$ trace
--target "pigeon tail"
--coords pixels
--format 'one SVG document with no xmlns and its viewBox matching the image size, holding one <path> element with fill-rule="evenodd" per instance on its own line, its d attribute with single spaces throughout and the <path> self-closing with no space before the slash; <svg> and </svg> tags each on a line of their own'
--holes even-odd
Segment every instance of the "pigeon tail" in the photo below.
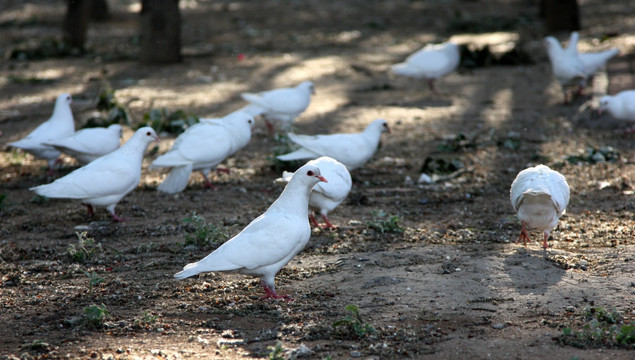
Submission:
<svg viewBox="0 0 635 360">
<path fill-rule="evenodd" d="M 201 271 L 198 270 L 199 261 L 194 263 L 191 263 L 186 265 L 183 269 L 183 270 L 175 274 L 174 277 L 178 279 L 183 279 L 199 274 Z"/>
<path fill-rule="evenodd" d="M 157 190 L 167 193 L 172 194 L 180 192 L 184 190 L 187 186 L 192 170 L 192 164 L 188 164 L 183 166 L 174 167 L 166 178 L 157 188 Z"/>
<path fill-rule="evenodd" d="M 290 161 L 294 160 L 307 159 L 311 158 L 312 159 L 318 157 L 319 155 L 309 150 L 302 148 L 287 154 L 277 156 L 278 159 L 284 161 Z"/>
<path fill-rule="evenodd" d="M 263 114 L 263 113 L 267 110 L 262 107 L 254 104 L 250 104 L 238 110 L 246 113 L 250 115 L 255 118 L 256 117 Z"/>
</svg>

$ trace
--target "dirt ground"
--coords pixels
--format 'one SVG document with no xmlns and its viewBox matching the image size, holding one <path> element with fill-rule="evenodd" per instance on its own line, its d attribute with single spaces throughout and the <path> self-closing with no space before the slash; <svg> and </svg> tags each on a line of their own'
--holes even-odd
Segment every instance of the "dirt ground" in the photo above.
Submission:
<svg viewBox="0 0 635 360">
<path fill-rule="evenodd" d="M 632 359 L 632 350 L 609 345 L 580 348 L 560 344 L 563 328 L 582 329 L 584 308 L 600 307 L 621 312 L 624 323 L 635 321 L 635 156 L 634 135 L 623 132 L 630 124 L 591 114 L 593 100 L 582 96 L 566 106 L 541 46 L 542 31 L 536 1 L 495 1 L 182 1 L 184 62 L 167 66 L 141 66 L 136 59 L 138 3 L 126 0 L 111 1 L 112 20 L 91 25 L 87 55 L 76 57 L 13 60 L 8 57 L 14 49 L 38 46 L 45 38 L 59 37 L 65 1 L 1 1 L 0 18 L 2 61 L 0 81 L 0 141 L 3 145 L 24 136 L 49 116 L 56 95 L 71 92 L 77 129 L 95 113 L 95 100 L 106 78 L 137 125 L 151 108 L 180 109 L 203 117 L 220 116 L 245 105 L 238 94 L 314 81 L 317 90 L 307 111 L 296 120 L 297 133 L 358 132 L 375 118 L 386 118 L 392 128 L 370 163 L 352 173 L 355 183 L 348 200 L 329 215 L 339 229 L 331 231 L 315 229 L 308 245 L 276 278 L 277 289 L 296 301 L 263 301 L 257 278 L 213 273 L 178 282 L 171 277 L 187 263 L 202 258 L 216 246 L 183 246 L 191 226 L 183 221 L 196 213 L 231 237 L 266 209 L 280 192 L 270 158 L 276 143 L 260 121 L 249 145 L 225 163 L 231 174 L 214 174 L 215 190 L 204 189 L 201 175 L 196 173 L 183 193 L 172 197 L 155 191 L 165 173 L 146 169 L 151 160 L 171 146 L 174 136 L 164 133 L 158 150 L 150 145 L 139 187 L 120 202 L 116 210 L 129 221 L 112 224 L 103 208 L 91 219 L 79 202 L 37 198 L 28 188 L 54 180 L 46 175 L 45 162 L 5 148 L 0 157 L 0 285 L 0 358 L 165 358 L 247 359 L 268 357 L 279 341 L 283 357 L 318 359 L 476 358 L 517 359 Z M 509 186 L 519 170 L 542 162 L 560 170 L 571 186 L 571 203 L 544 251 L 537 241 L 525 247 L 515 243 L 520 227 L 509 201 Z M 463 69 L 437 82 L 441 97 L 433 95 L 420 81 L 390 75 L 388 68 L 427 42 L 443 41 L 453 36 L 457 41 L 506 49 L 515 38 L 536 63 Z M 635 29 L 633 1 L 581 0 L 581 50 L 619 46 L 622 54 L 594 84 L 598 94 L 634 87 Z M 463 169 L 432 184 L 416 184 L 426 158 L 442 163 L 460 161 Z M 79 262 L 69 255 L 69 245 L 78 246 L 77 232 L 83 231 L 98 243 L 91 258 Z M 362 321 L 376 330 L 333 328 L 333 323 L 350 315 L 345 306 L 357 305 Z M 381 212 L 398 219 L 403 232 L 378 231 Z M 86 307 L 103 304 L 110 315 L 101 321 L 87 322 Z M 586 155 L 589 148 L 602 150 L 616 160 L 595 163 Z M 65 156 L 57 177 L 76 169 L 75 161 Z"/>
</svg>

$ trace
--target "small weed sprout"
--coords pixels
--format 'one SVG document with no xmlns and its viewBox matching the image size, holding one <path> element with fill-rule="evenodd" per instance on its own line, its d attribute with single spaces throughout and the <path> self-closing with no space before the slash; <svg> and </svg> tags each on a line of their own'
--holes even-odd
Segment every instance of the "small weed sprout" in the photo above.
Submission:
<svg viewBox="0 0 635 360">
<path fill-rule="evenodd" d="M 277 156 L 286 154 L 291 152 L 297 149 L 297 146 L 293 145 L 293 144 L 286 134 L 277 134 L 274 139 L 275 143 L 274 147 L 273 154 L 267 158 L 270 164 L 272 170 L 276 172 L 289 171 L 294 171 L 298 168 L 304 164 L 304 162 L 299 160 L 291 161 L 283 161 L 278 159 Z"/>
<path fill-rule="evenodd" d="M 90 327 L 97 328 L 101 327 L 107 317 L 110 317 L 110 314 L 104 304 L 98 305 L 93 304 L 84 308 L 83 320 L 86 325 Z"/>
<path fill-rule="evenodd" d="M 138 328 L 142 328 L 149 329 L 151 325 L 155 323 L 157 321 L 158 317 L 159 316 L 153 315 L 147 311 L 144 311 L 144 313 L 143 317 L 134 320 L 134 326 Z"/>
<path fill-rule="evenodd" d="M 398 224 L 402 221 L 397 215 L 388 215 L 385 211 L 381 210 L 374 210 L 372 213 L 373 218 L 371 221 L 367 221 L 367 226 L 376 231 L 382 234 L 387 233 L 403 233 L 404 229 Z"/>
<path fill-rule="evenodd" d="M 100 277 L 94 272 L 90 273 L 84 270 L 81 271 L 89 278 L 89 293 L 91 298 L 93 297 L 94 293 L 94 287 L 98 286 L 100 284 L 105 281 L 102 277 Z"/>
<path fill-rule="evenodd" d="M 566 327 L 562 329 L 562 335 L 557 339 L 563 344 L 581 348 L 585 348 L 606 346 L 610 347 L 615 346 L 631 349 L 635 343 L 635 323 L 632 322 L 625 324 L 623 316 L 615 309 L 610 310 L 597 306 L 598 307 L 585 308 L 582 313 L 582 316 L 587 323 L 583 326 L 581 330 L 575 330 L 571 327 Z"/>
<path fill-rule="evenodd" d="M 213 243 L 221 243 L 227 239 L 228 237 L 221 227 L 219 227 L 213 224 L 208 224 L 204 218 L 193 212 L 192 216 L 188 217 L 183 220 L 186 226 L 185 243 L 182 245 L 187 246 L 205 247 Z"/>
<path fill-rule="evenodd" d="M 271 352 L 269 355 L 269 360 L 285 360 L 285 357 L 283 356 L 284 352 L 284 349 L 281 342 L 277 340 L 275 347 L 274 346 L 270 346 L 267 348 L 271 350 Z"/>
<path fill-rule="evenodd" d="M 82 263 L 82 264 L 87 262 L 96 256 L 98 252 L 102 252 L 101 244 L 98 243 L 96 244 L 94 239 L 88 236 L 86 232 L 76 233 L 78 240 L 78 244 L 69 244 L 67 251 L 73 262 Z"/>
<path fill-rule="evenodd" d="M 357 338 L 360 338 L 365 336 L 376 332 L 375 328 L 371 325 L 363 322 L 359 314 L 359 309 L 357 305 L 350 304 L 345 307 L 345 309 L 352 314 L 347 315 L 342 319 L 335 322 L 332 325 L 334 329 L 341 328 L 339 329 L 344 329 L 345 332 Z"/>
</svg>

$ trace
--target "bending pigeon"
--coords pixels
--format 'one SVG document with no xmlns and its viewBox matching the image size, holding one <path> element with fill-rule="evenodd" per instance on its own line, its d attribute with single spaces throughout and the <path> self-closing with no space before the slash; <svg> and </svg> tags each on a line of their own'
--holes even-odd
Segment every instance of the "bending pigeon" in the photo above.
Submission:
<svg viewBox="0 0 635 360">
<path fill-rule="evenodd" d="M 36 157 L 46 159 L 49 167 L 49 174 L 53 174 L 53 168 L 61 152 L 54 148 L 43 143 L 51 140 L 72 135 L 74 131 L 74 119 L 70 105 L 72 101 L 71 95 L 64 93 L 57 97 L 52 115 L 48 120 L 37 127 L 28 135 L 24 138 L 15 142 L 9 143 L 8 145 L 21 149 L 32 154 Z"/>
<path fill-rule="evenodd" d="M 621 120 L 628 120 L 635 123 L 635 90 L 625 90 L 613 96 L 606 95 L 601 98 L 600 101 L 598 110 L 600 114 L 604 111 L 608 111 L 614 118 Z M 626 132 L 631 132 L 635 130 L 635 128 L 631 127 Z"/>
<path fill-rule="evenodd" d="M 260 216 L 254 220 L 238 234 L 200 261 L 186 265 L 182 271 L 174 275 L 175 278 L 182 279 L 204 272 L 216 272 L 220 271 L 233 272 L 260 277 L 265 293 L 265 298 L 279 299 L 284 297 L 278 295 L 275 290 L 275 276 L 281 268 L 287 264 L 296 254 L 304 248 L 310 237 L 311 231 L 308 221 L 308 204 L 311 188 L 320 181 L 328 181 L 322 176 L 319 168 L 307 164 L 297 170 L 277 200 Z"/>
<path fill-rule="evenodd" d="M 224 160 L 248 144 L 251 138 L 251 130 L 254 124 L 254 117 L 244 112 L 238 111 L 228 115 L 221 119 L 203 119 L 178 136 L 170 150 L 153 161 L 150 167 L 152 169 L 167 167 L 172 167 L 171 172 L 162 183 L 158 186 L 158 190 L 168 193 L 177 193 L 182 191 L 186 188 L 192 170 L 201 170 L 208 188 L 213 186 L 207 176 L 209 172 Z"/>
<path fill-rule="evenodd" d="M 315 160 L 311 160 L 307 164 L 315 166 L 319 168 L 322 175 L 329 179 L 328 183 L 320 182 L 313 187 L 309 200 L 309 207 L 316 210 L 319 210 L 321 215 L 325 222 L 324 229 L 336 227 L 330 223 L 327 216 L 328 212 L 335 208 L 346 198 L 352 187 L 352 180 L 349 172 L 343 164 L 334 159 L 327 156 L 323 156 Z M 285 181 L 290 181 L 294 173 L 284 171 L 282 178 Z M 310 221 L 316 227 L 320 227 L 312 214 L 310 214 Z"/>
<path fill-rule="evenodd" d="M 311 95 L 315 93 L 314 84 L 309 81 L 304 81 L 297 86 L 292 88 L 283 88 L 257 93 L 242 93 L 240 96 L 251 104 L 241 109 L 255 117 L 262 114 L 265 119 L 266 124 L 270 131 L 274 131 L 273 123 L 277 122 L 281 123 L 281 128 L 286 129 L 294 120 L 298 116 L 308 107 L 311 99 Z"/>
<path fill-rule="evenodd" d="M 150 127 L 144 127 L 137 130 L 129 141 L 115 151 L 101 157 L 57 180 L 52 183 L 31 188 L 35 192 L 40 195 L 52 198 L 61 198 L 80 199 L 88 208 L 89 215 L 93 215 L 93 206 L 106 207 L 112 217 L 113 221 L 121 221 L 126 220 L 117 216 L 114 210 L 117 204 L 123 197 L 136 188 L 140 180 L 143 155 L 150 142 L 159 140 L 154 130 Z"/>
<path fill-rule="evenodd" d="M 122 135 L 122 125 L 114 124 L 106 128 L 99 127 L 82 129 L 69 136 L 44 142 L 44 144 L 52 147 L 73 157 L 83 164 L 86 164 L 117 149 L 120 145 L 120 139 Z"/>
<path fill-rule="evenodd" d="M 559 82 L 563 92 L 565 104 L 569 102 L 567 87 L 573 85 L 578 85 L 585 86 L 585 80 L 587 76 L 584 69 L 584 66 L 579 56 L 577 47 L 579 35 L 577 32 L 572 32 L 569 41 L 567 48 L 563 49 L 558 41 L 554 37 L 549 36 L 544 39 L 544 42 L 554 75 Z"/>
<path fill-rule="evenodd" d="M 313 159 L 322 156 L 328 156 L 339 161 L 345 165 L 349 171 L 364 165 L 374 154 L 379 144 L 381 134 L 384 132 L 390 132 L 387 121 L 381 119 L 377 119 L 367 126 L 367 127 L 362 133 L 346 134 L 318 135 L 313 136 L 307 135 L 298 135 L 291 133 L 288 134 L 289 139 L 301 147 L 301 148 L 293 152 L 276 157 L 279 159 L 285 161 L 304 159 Z"/>
<path fill-rule="evenodd" d="M 454 71 L 458 67 L 460 59 L 458 46 L 450 41 L 442 44 L 428 44 L 423 48 L 407 57 L 403 63 L 396 64 L 391 67 L 394 74 L 410 77 L 426 79 L 430 90 L 439 95 L 434 85 L 434 81 Z"/>
<path fill-rule="evenodd" d="M 570 195 L 569 187 L 564 176 L 544 165 L 540 165 L 522 170 L 511 185 L 510 196 L 511 202 L 522 224 L 522 229 L 518 241 L 523 240 L 524 245 L 530 239 L 526 231 L 526 227 L 536 228 L 543 232 L 543 248 L 547 249 L 547 240 L 552 229 L 556 227 L 559 219 L 564 213 L 568 204 Z"/>
</svg>

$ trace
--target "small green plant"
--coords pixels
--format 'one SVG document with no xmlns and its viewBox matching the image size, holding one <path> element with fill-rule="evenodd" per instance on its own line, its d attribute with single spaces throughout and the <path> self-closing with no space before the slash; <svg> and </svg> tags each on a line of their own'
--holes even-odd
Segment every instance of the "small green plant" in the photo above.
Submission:
<svg viewBox="0 0 635 360">
<path fill-rule="evenodd" d="M 199 122 L 199 118 L 195 115 L 189 114 L 182 110 L 171 111 L 165 108 L 156 109 L 156 108 L 144 114 L 142 126 L 149 126 L 153 128 L 158 132 L 166 132 L 177 135 L 185 131 L 189 127 Z"/>
<path fill-rule="evenodd" d="M 85 231 L 80 233 L 76 232 L 78 240 L 77 244 L 69 244 L 67 251 L 73 262 L 81 263 L 85 263 L 95 257 L 97 253 L 102 251 L 101 244 L 95 242 L 94 238 L 89 237 Z"/>
<path fill-rule="evenodd" d="M 274 146 L 273 154 L 267 158 L 270 164 L 272 170 L 276 172 L 289 171 L 294 171 L 298 168 L 304 164 L 304 162 L 299 160 L 291 161 L 283 161 L 278 159 L 277 156 L 289 153 L 297 149 L 297 147 L 291 141 L 286 134 L 276 134 L 274 138 L 275 143 Z"/>
<path fill-rule="evenodd" d="M 185 229 L 185 241 L 184 246 L 188 246 L 192 245 L 198 247 L 205 247 L 212 243 L 221 242 L 225 241 L 228 237 L 221 227 L 219 227 L 213 224 L 208 224 L 205 219 L 194 212 L 191 216 L 183 219 L 186 226 Z"/>
<path fill-rule="evenodd" d="M 107 80 L 104 80 L 96 101 L 96 107 L 98 111 L 108 112 L 105 118 L 100 115 L 98 117 L 89 119 L 83 128 L 90 127 L 105 127 L 114 124 L 120 123 L 128 125 L 131 123 L 129 114 L 125 107 L 119 103 L 115 96 L 115 92 L 110 84 Z"/>
<path fill-rule="evenodd" d="M 385 211 L 381 210 L 374 210 L 372 213 L 373 219 L 366 222 L 367 226 L 376 231 L 382 234 L 387 233 L 401 233 L 405 230 L 398 224 L 402 221 L 397 215 L 388 215 Z"/>
<path fill-rule="evenodd" d="M 84 308 L 83 319 L 85 324 L 90 327 L 98 328 L 102 326 L 106 318 L 111 316 L 104 304 L 98 305 L 93 304 Z"/>
<path fill-rule="evenodd" d="M 139 328 L 144 328 L 149 329 L 152 324 L 156 323 L 158 316 L 154 315 L 153 315 L 147 311 L 144 311 L 144 313 L 143 317 L 134 320 L 134 325 Z"/>
<path fill-rule="evenodd" d="M 15 168 L 18 168 L 22 166 L 26 159 L 26 153 L 18 150 L 14 148 L 9 154 L 8 159 L 9 165 Z"/>
<path fill-rule="evenodd" d="M 98 286 L 100 284 L 105 281 L 102 277 L 100 277 L 94 272 L 90 273 L 84 270 L 81 271 L 89 278 L 89 293 L 91 298 L 93 297 L 94 293 L 94 287 Z"/>
<path fill-rule="evenodd" d="M 50 200 L 48 197 L 40 195 L 36 195 L 31 198 L 30 202 L 36 204 L 44 204 L 49 202 Z"/>
<path fill-rule="evenodd" d="M 562 335 L 557 339 L 563 344 L 581 348 L 599 347 L 603 346 L 612 347 L 616 346 L 631 349 L 635 343 L 635 322 L 624 323 L 624 317 L 615 309 L 607 309 L 599 307 L 588 307 L 584 309 L 581 315 L 585 323 L 580 330 L 576 330 L 571 327 L 566 327 L 562 329 Z"/>
<path fill-rule="evenodd" d="M 277 341 L 275 346 L 270 346 L 267 348 L 271 350 L 271 352 L 269 355 L 269 360 L 285 360 L 285 357 L 283 356 L 284 352 L 284 349 L 281 342 Z"/>
<path fill-rule="evenodd" d="M 357 305 L 350 304 L 345 307 L 345 309 L 352 314 L 347 315 L 342 319 L 335 322 L 332 325 L 334 329 L 345 329 L 344 331 L 349 334 L 352 334 L 355 338 L 360 338 L 365 336 L 376 332 L 375 328 L 371 325 L 363 322 L 359 314 L 359 309 Z"/>
</svg>

